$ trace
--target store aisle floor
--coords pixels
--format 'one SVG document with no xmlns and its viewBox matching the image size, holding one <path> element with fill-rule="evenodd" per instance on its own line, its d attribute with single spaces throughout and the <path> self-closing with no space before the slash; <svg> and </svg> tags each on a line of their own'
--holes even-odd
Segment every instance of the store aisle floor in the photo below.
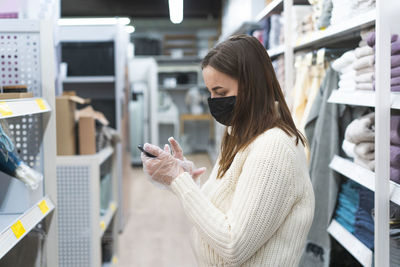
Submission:
<svg viewBox="0 0 400 267">
<path fill-rule="evenodd" d="M 129 179 L 124 179 L 124 193 L 129 195 L 129 201 L 128 208 L 125 212 L 127 219 L 124 230 L 119 239 L 119 267 L 157 267 L 196 266 L 195 258 L 190 245 L 189 238 L 189 232 L 191 227 L 186 217 L 180 204 L 174 194 L 166 190 L 161 190 L 149 183 L 144 174 L 141 167 L 136 167 L 131 169 Z M 205 154 L 197 154 L 187 157 L 191 160 L 195 162 L 198 167 L 207 167 L 207 172 L 202 177 L 202 181 L 207 179 L 211 171 L 212 166 L 208 156 Z"/>
</svg>

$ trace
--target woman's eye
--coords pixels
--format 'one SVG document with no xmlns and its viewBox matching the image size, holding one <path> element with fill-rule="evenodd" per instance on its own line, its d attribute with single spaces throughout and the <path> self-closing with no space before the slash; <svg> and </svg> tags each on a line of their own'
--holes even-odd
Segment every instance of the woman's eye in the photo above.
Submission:
<svg viewBox="0 0 400 267">
<path fill-rule="evenodd" d="M 226 95 L 226 92 L 221 92 L 216 95 L 223 97 Z"/>
</svg>

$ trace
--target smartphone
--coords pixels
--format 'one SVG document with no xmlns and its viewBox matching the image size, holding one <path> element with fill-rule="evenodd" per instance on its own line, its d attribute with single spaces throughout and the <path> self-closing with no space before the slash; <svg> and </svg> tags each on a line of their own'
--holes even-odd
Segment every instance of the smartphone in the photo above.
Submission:
<svg viewBox="0 0 400 267">
<path fill-rule="evenodd" d="M 144 153 L 147 157 L 156 158 L 156 156 L 144 150 L 143 145 L 139 144 L 138 147 L 138 149 Z"/>
</svg>

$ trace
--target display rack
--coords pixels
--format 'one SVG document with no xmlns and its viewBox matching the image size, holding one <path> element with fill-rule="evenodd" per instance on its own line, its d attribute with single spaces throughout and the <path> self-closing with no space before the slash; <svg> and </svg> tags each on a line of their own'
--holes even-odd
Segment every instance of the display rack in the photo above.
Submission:
<svg viewBox="0 0 400 267">
<path fill-rule="evenodd" d="M 284 51 L 285 47 L 283 45 L 279 45 L 281 46 L 278 46 L 274 48 L 272 48 L 267 51 L 270 58 L 273 58 L 280 55 L 284 53 Z"/>
<path fill-rule="evenodd" d="M 373 258 L 373 252 L 361 242 L 353 235 L 349 232 L 339 223 L 333 219 L 328 229 L 328 231 L 331 235 L 333 237 L 351 254 L 364 266 L 368 267 L 372 266 Z"/>
<path fill-rule="evenodd" d="M 76 266 L 97 267 L 117 261 L 118 251 L 118 216 L 115 216 L 119 208 L 118 201 L 117 157 L 113 148 L 108 147 L 94 155 L 72 156 L 57 156 L 57 163 L 59 225 L 60 236 L 59 240 L 60 260 L 60 267 Z M 101 184 L 102 174 L 111 174 L 111 187 L 108 189 L 111 194 L 106 211 L 102 215 L 100 202 L 102 197 L 101 192 Z M 102 239 L 109 230 L 111 233 L 112 245 L 112 257 L 109 262 L 102 262 L 102 253 L 101 249 Z"/>
<path fill-rule="evenodd" d="M 0 100 L 0 116 L 8 125 L 9 134 L 17 148 L 21 148 L 19 155 L 27 164 L 43 174 L 44 179 L 37 190 L 31 191 L 21 182 L 4 174 L 0 174 L 0 263 L 7 263 L 14 260 L 7 256 L 10 251 L 15 255 L 15 245 L 23 240 L 39 223 L 46 233 L 43 251 L 39 251 L 37 257 L 43 257 L 48 266 L 58 266 L 58 235 L 57 196 L 55 160 L 56 150 L 55 115 L 50 111 L 55 109 L 54 52 L 52 23 L 36 20 L 3 20 L 0 25 L 0 39 L 2 40 L 0 52 L 2 56 L 13 57 L 12 61 L 7 62 L 8 67 L 2 71 L 6 74 L 5 78 L 0 78 L 0 85 L 13 85 L 18 84 L 27 85 L 28 92 L 33 94 L 34 98 Z"/>
<path fill-rule="evenodd" d="M 334 90 L 328 100 L 328 102 L 333 103 L 349 105 L 364 106 L 371 107 L 375 107 L 375 91 L 365 91 L 361 90 L 349 91 Z M 394 93 L 392 92 L 390 96 L 391 108 L 394 109 L 400 109 L 400 93 Z"/>
<path fill-rule="evenodd" d="M 380 89 L 375 92 L 348 92 L 334 91 L 328 102 L 351 105 L 375 107 L 376 135 L 375 143 L 376 165 L 375 173 L 363 170 L 349 161 L 336 157 L 332 160 L 331 167 L 342 174 L 375 191 L 375 244 L 374 256 L 372 261 L 372 252 L 365 253 L 360 256 L 352 249 L 351 244 L 359 244 L 358 240 L 354 238 L 349 242 L 345 243 L 341 242 L 341 235 L 345 235 L 336 222 L 332 222 L 329 232 L 364 265 L 371 265 L 373 260 L 376 266 L 389 267 L 389 199 L 398 204 L 400 203 L 398 195 L 399 186 L 389 180 L 390 159 L 389 155 L 390 109 L 400 109 L 400 94 L 390 92 L 390 35 L 398 33 L 400 2 L 396 1 L 389 5 L 383 0 L 376 0 L 376 9 L 357 16 L 338 24 L 330 26 L 326 29 L 310 33 L 292 41 L 292 23 L 291 16 L 293 6 L 300 3 L 295 0 L 285 0 L 281 1 L 275 0 L 265 7 L 251 22 L 256 23 L 273 13 L 274 10 L 280 12 L 283 1 L 283 11 L 288 15 L 284 17 L 284 36 L 285 42 L 283 52 L 280 47 L 269 50 L 270 57 L 284 54 L 285 66 L 285 85 L 291 87 L 293 83 L 294 73 L 294 51 L 300 51 L 319 48 L 339 44 L 348 40 L 358 40 L 360 31 L 376 24 L 375 81 L 376 87 Z M 219 41 L 225 40 L 228 36 L 220 36 Z M 360 174 L 366 174 L 365 178 Z"/>
<path fill-rule="evenodd" d="M 110 126 L 116 129 L 121 136 L 122 122 L 121 122 L 124 99 L 125 75 L 125 69 L 127 65 L 126 58 L 126 52 L 129 41 L 129 35 L 126 31 L 123 24 L 119 21 L 116 25 L 61 25 L 59 37 L 61 43 L 109 42 L 113 43 L 114 70 L 113 75 L 101 76 L 68 76 L 63 79 L 63 90 L 68 91 L 75 91 L 79 96 L 92 99 L 92 104 L 96 110 L 103 112 L 110 122 Z M 118 170 L 118 205 L 122 207 L 122 149 L 121 144 L 117 144 L 115 153 L 117 158 Z M 122 232 L 124 223 L 123 208 L 117 210 L 120 224 L 119 228 Z M 98 90 L 96 94 L 93 94 L 94 90 Z"/>
</svg>

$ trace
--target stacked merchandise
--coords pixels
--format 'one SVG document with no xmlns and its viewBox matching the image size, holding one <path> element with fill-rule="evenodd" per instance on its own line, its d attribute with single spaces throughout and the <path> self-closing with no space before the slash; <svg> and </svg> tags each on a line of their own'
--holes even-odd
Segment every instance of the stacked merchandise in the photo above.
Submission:
<svg viewBox="0 0 400 267">
<path fill-rule="evenodd" d="M 319 90 L 322 80 L 325 75 L 326 67 L 327 65 L 323 56 L 322 55 L 322 59 L 318 60 L 314 53 L 311 52 L 305 55 L 296 56 L 295 66 L 296 72 L 295 84 L 293 89 L 292 94 L 294 101 L 292 108 L 292 112 L 295 123 L 300 130 L 304 132 L 305 125 L 313 103 L 316 96 Z"/>
<path fill-rule="evenodd" d="M 363 31 L 361 34 L 361 41 L 359 45 L 356 49 L 348 51 L 345 53 L 332 64 L 333 68 L 340 73 L 339 90 L 347 91 L 362 90 L 373 90 L 374 62 L 374 52 L 372 48 L 367 45 L 367 41 L 368 35 L 371 31 Z"/>
<path fill-rule="evenodd" d="M 327 28 L 330 24 L 332 10 L 333 6 L 332 4 L 332 0 L 320 0 L 319 3 L 320 1 L 319 7 L 320 5 L 320 12 L 318 18 L 316 16 L 316 25 L 317 29 L 322 30 Z"/>
<path fill-rule="evenodd" d="M 291 32 L 293 33 L 292 36 L 292 40 L 296 40 L 298 39 L 304 34 L 303 31 L 312 30 L 313 26 L 310 27 L 307 22 L 303 24 L 303 19 L 306 17 L 311 19 L 312 9 L 313 8 L 309 5 L 296 5 L 292 7 L 292 28 Z M 284 17 L 284 13 L 282 13 L 283 18 Z"/>
<path fill-rule="evenodd" d="M 356 183 L 350 180 L 342 184 L 340 190 L 338 198 L 338 204 L 335 213 L 335 220 L 339 223 L 351 233 L 354 233 L 355 229 L 356 216 L 356 212 L 359 205 L 359 197 L 358 193 L 360 186 Z"/>
<path fill-rule="evenodd" d="M 374 221 L 372 216 L 374 207 L 374 192 L 364 188 L 359 188 L 359 206 L 355 215 L 355 225 L 354 236 L 370 249 L 373 250 L 374 246 Z"/>
<path fill-rule="evenodd" d="M 267 50 L 278 46 L 281 44 L 281 32 L 283 28 L 282 25 L 282 20 L 281 15 L 277 14 L 273 14 L 260 22 L 261 29 L 251 32 L 251 35 L 259 40 Z"/>
<path fill-rule="evenodd" d="M 355 54 L 354 50 L 350 50 L 345 53 L 339 58 L 335 61 L 332 64 L 333 69 L 340 73 L 339 90 L 350 91 L 355 90 L 355 77 L 356 73 L 353 67 L 353 64 L 355 60 Z"/>
<path fill-rule="evenodd" d="M 343 149 L 349 157 L 354 158 L 354 162 L 359 165 L 372 171 L 375 171 L 375 145 L 374 141 L 375 137 L 375 129 L 374 113 L 370 113 L 370 114 L 355 120 L 348 125 L 345 134 L 345 139 L 343 143 Z M 400 115 L 393 115 L 391 118 L 391 135 L 390 158 L 390 177 L 392 181 L 399 183 L 400 181 L 400 134 L 399 136 L 400 128 Z"/>
<path fill-rule="evenodd" d="M 391 91 L 398 92 L 400 92 L 400 40 L 396 34 L 391 36 Z M 373 52 L 372 54 L 374 57 L 375 39 L 376 37 L 374 32 L 368 35 L 367 41 L 368 45 Z M 375 76 L 372 76 L 371 80 L 374 80 Z"/>
<path fill-rule="evenodd" d="M 332 0 L 332 8 L 330 24 L 333 25 L 342 23 L 347 20 L 353 17 L 367 12 L 375 8 L 375 0 Z"/>
<path fill-rule="evenodd" d="M 280 55 L 282 56 L 277 57 L 277 59 L 272 62 L 272 64 L 274 68 L 275 73 L 281 88 L 286 96 L 287 96 L 285 88 L 284 79 L 284 56 Z"/>
<path fill-rule="evenodd" d="M 393 181 L 397 183 L 400 183 L 400 114 L 392 114 L 391 118 L 390 129 L 390 141 L 391 145 L 390 150 L 390 162 L 391 166 L 390 171 L 390 176 Z"/>
</svg>

